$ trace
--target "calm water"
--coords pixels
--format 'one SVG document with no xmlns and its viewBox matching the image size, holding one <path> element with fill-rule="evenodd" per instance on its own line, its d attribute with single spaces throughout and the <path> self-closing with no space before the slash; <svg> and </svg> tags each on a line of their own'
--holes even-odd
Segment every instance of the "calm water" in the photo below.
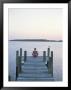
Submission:
<svg viewBox="0 0 71 90">
<path fill-rule="evenodd" d="M 43 54 L 44 49 L 46 52 L 49 45 L 50 47 L 50 49 L 53 50 L 53 56 L 54 54 L 53 61 L 53 74 L 55 78 L 55 81 L 61 81 L 62 79 L 62 55 L 63 57 L 62 52 L 62 47 L 63 43 L 61 42 L 31 42 L 17 41 L 9 41 L 9 57 L 8 55 L 9 59 L 9 73 L 11 76 L 12 80 L 16 79 L 15 78 L 16 68 L 16 50 L 19 50 L 21 47 L 23 50 L 23 56 L 24 54 L 24 50 L 27 50 L 28 57 L 29 56 L 33 55 L 32 54 L 33 48 L 37 48 L 38 52 L 39 52 L 39 56 L 42 56 Z"/>
</svg>

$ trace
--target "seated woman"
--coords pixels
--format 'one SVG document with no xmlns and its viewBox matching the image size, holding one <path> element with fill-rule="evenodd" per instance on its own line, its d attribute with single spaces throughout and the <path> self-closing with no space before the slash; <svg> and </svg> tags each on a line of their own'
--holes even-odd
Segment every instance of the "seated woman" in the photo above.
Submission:
<svg viewBox="0 0 71 90">
<path fill-rule="evenodd" d="M 38 55 L 38 51 L 37 53 L 36 48 L 34 48 L 33 54 L 32 52 L 33 57 L 37 57 Z"/>
</svg>

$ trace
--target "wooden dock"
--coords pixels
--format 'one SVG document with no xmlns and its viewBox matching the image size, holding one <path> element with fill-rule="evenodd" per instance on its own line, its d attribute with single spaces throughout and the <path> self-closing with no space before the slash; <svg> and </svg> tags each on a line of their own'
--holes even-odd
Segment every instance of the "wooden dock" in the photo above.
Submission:
<svg viewBox="0 0 71 90">
<path fill-rule="evenodd" d="M 17 80 L 18 81 L 53 81 L 54 80 L 51 74 L 48 74 L 48 69 L 44 62 L 43 61 L 43 57 L 41 56 L 35 58 L 31 56 L 28 56 L 26 61 L 23 65 L 22 63 L 21 66 L 22 70 L 21 73 L 19 73 Z M 23 58 L 22 59 L 23 61 Z"/>
<path fill-rule="evenodd" d="M 20 48 L 20 53 L 17 49 L 16 54 L 16 81 L 54 81 L 53 72 L 53 51 L 50 52 L 50 48 L 49 47 L 46 54 L 46 51 L 43 51 L 43 56 L 33 57 L 34 56 L 29 56 L 27 55 L 27 51 L 24 51 L 24 55 L 22 55 L 22 48 Z"/>
</svg>

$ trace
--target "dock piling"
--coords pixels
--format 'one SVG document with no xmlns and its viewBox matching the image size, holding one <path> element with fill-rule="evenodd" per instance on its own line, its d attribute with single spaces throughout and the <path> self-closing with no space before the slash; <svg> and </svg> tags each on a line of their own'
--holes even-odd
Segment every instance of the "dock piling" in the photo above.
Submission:
<svg viewBox="0 0 71 90">
<path fill-rule="evenodd" d="M 48 49 L 47 53 L 48 51 L 47 55 L 49 58 L 50 54 L 50 48 L 48 48 Z"/>
<path fill-rule="evenodd" d="M 18 57 L 18 66 L 19 74 L 21 71 L 21 58 L 23 57 Z"/>
<path fill-rule="evenodd" d="M 48 47 L 47 51 L 47 55 L 46 66 L 48 67 L 49 60 L 50 56 L 50 48 Z"/>
<path fill-rule="evenodd" d="M 43 62 L 46 62 L 46 51 L 43 51 Z"/>
<path fill-rule="evenodd" d="M 18 66 L 16 66 L 16 79 L 17 81 L 18 73 Z"/>
<path fill-rule="evenodd" d="M 22 56 L 22 48 L 20 48 L 20 52 L 19 63 L 19 72 L 21 72 L 21 68 Z"/>
<path fill-rule="evenodd" d="M 18 76 L 18 63 L 19 51 L 16 51 L 16 79 Z"/>
<path fill-rule="evenodd" d="M 51 57 L 49 58 L 48 69 L 48 73 L 50 73 L 53 77 L 53 51 L 51 51 Z"/>
<path fill-rule="evenodd" d="M 24 63 L 26 61 L 27 57 L 27 51 L 24 51 Z"/>
<path fill-rule="evenodd" d="M 53 51 L 51 51 L 51 71 L 53 77 Z"/>
<path fill-rule="evenodd" d="M 22 48 L 20 48 L 20 57 L 22 60 Z"/>
<path fill-rule="evenodd" d="M 19 55 L 19 51 L 16 51 L 16 79 L 18 77 L 18 73 L 22 72 L 21 71 L 21 64 L 22 52 L 21 53 L 22 50 L 20 48 L 20 57 Z"/>
</svg>

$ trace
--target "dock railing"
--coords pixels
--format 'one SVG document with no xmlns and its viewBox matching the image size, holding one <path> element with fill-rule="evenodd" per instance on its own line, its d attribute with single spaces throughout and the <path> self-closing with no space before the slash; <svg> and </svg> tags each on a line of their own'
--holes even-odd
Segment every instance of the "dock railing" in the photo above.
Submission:
<svg viewBox="0 0 71 90">
<path fill-rule="evenodd" d="M 51 74 L 53 77 L 53 52 L 52 50 L 51 52 L 49 47 L 47 50 L 47 57 L 46 55 L 46 51 L 43 51 L 43 62 L 44 60 L 46 67 L 47 65 L 48 73 Z"/>
</svg>

